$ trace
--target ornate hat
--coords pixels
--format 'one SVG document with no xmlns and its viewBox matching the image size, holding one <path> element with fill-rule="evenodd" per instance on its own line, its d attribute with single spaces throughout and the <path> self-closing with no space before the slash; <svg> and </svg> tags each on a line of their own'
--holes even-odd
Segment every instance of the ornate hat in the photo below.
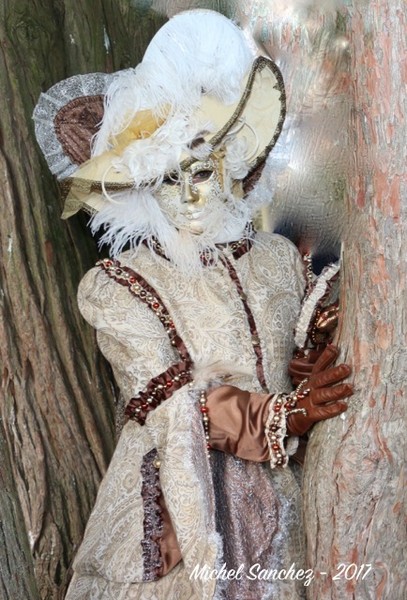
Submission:
<svg viewBox="0 0 407 600">
<path fill-rule="evenodd" d="M 115 193 L 157 186 L 168 175 L 185 168 L 198 158 L 203 158 L 222 146 L 230 138 L 238 139 L 247 165 L 244 183 L 252 181 L 279 137 L 285 115 L 285 95 L 280 70 L 270 58 L 256 55 L 253 44 L 239 27 L 220 14 L 209 10 L 193 10 L 176 15 L 161 28 L 151 41 L 141 63 L 135 68 L 112 74 L 91 74 L 74 76 L 59 83 L 41 95 L 34 112 L 36 136 L 51 170 L 59 178 L 66 201 L 62 218 L 67 218 L 83 207 L 91 213 L 97 212 L 114 199 Z"/>
</svg>

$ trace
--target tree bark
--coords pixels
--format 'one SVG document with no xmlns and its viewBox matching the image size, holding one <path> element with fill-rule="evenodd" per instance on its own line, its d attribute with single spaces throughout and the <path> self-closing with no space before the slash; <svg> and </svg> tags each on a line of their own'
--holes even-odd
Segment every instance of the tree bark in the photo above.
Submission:
<svg viewBox="0 0 407 600">
<path fill-rule="evenodd" d="M 2 204 L 0 227 L 1 268 L 0 273 L 0 355 L 2 379 L 0 415 L 1 419 L 0 564 L 2 598 L 31 600 L 62 598 L 67 584 L 72 557 L 79 543 L 101 479 L 113 451 L 115 438 L 115 395 L 110 371 L 97 350 L 93 333 L 80 316 L 76 307 L 76 288 L 81 277 L 97 258 L 96 246 L 85 230 L 85 217 L 73 218 L 70 223 L 59 221 L 60 207 L 56 185 L 44 164 L 34 139 L 31 115 L 39 94 L 61 79 L 79 72 L 109 71 L 131 66 L 139 60 L 149 40 L 164 19 L 144 10 L 142 19 L 140 9 L 125 1 L 41 2 L 0 0 L 0 82 L 2 109 L 0 115 L 0 185 Z"/>
<path fill-rule="evenodd" d="M 407 56 L 406 50 L 407 18 L 405 2 L 397 0 L 393 2 L 348 2 L 347 28 L 352 56 L 351 74 L 355 109 L 351 123 L 353 175 L 350 179 L 347 228 L 344 237 L 343 273 L 341 297 L 343 318 L 338 338 L 344 360 L 352 365 L 355 390 L 345 417 L 320 424 L 314 431 L 308 448 L 304 484 L 305 508 L 309 564 L 317 574 L 309 593 L 309 598 L 321 600 L 401 599 L 407 597 L 405 573 L 405 475 L 406 421 L 405 394 L 407 377 L 406 266 L 407 236 L 406 141 L 407 137 L 405 92 Z"/>
<path fill-rule="evenodd" d="M 270 220 L 271 225 L 284 225 L 284 231 L 305 249 L 317 252 L 335 249 L 335 235 L 343 239 L 343 252 L 341 294 L 342 318 L 337 338 L 344 360 L 352 365 L 355 391 L 344 419 L 334 419 L 315 426 L 309 443 L 303 481 L 308 565 L 316 576 L 307 593 L 310 600 L 336 600 L 401 599 L 407 597 L 404 571 L 406 540 L 405 529 L 406 503 L 404 485 L 407 362 L 406 339 L 406 242 L 407 192 L 406 141 L 407 137 L 405 85 L 407 78 L 407 11 L 405 2 L 353 2 L 288 0 L 284 3 L 249 2 L 240 5 L 240 18 L 280 63 L 288 92 L 288 116 L 284 132 L 271 156 L 263 178 L 275 191 Z M 343 211 L 346 227 L 337 227 Z"/>
<path fill-rule="evenodd" d="M 1 423 L 0 430 L 0 550 L 0 599 L 9 600 L 23 598 L 29 600 L 37 600 L 39 596 L 35 578 L 32 558 L 27 534 L 13 475 L 13 470 L 8 447 L 5 441 L 4 431 Z"/>
</svg>

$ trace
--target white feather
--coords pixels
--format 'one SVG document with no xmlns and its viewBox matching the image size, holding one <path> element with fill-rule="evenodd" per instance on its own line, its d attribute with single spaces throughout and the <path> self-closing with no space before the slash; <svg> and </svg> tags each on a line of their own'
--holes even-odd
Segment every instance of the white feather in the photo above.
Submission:
<svg viewBox="0 0 407 600">
<path fill-rule="evenodd" d="M 93 233 L 103 227 L 106 231 L 100 239 L 100 245 L 109 244 L 112 256 L 117 256 L 128 244 L 135 255 L 141 243 L 146 241 L 151 247 L 154 239 L 159 242 L 166 256 L 183 271 L 193 276 L 202 274 L 202 265 L 201 256 L 205 255 L 216 260 L 218 255 L 217 243 L 233 240 L 240 236 L 247 224 L 258 207 L 239 198 L 235 198 L 229 188 L 225 190 L 224 195 L 207 211 L 202 234 L 196 235 L 185 229 L 178 229 L 167 217 L 161 209 L 152 189 L 145 187 L 125 193 L 118 193 L 106 198 L 106 206 L 92 217 L 90 223 Z"/>
<path fill-rule="evenodd" d="M 100 242 L 110 244 L 112 255 L 117 256 L 128 243 L 135 253 L 143 240 L 152 243 L 153 238 L 158 240 L 167 256 L 182 269 L 192 273 L 201 273 L 202 265 L 200 255 L 207 252 L 216 257 L 216 242 L 225 241 L 242 230 L 257 208 L 257 202 L 249 203 L 234 198 L 230 189 L 225 190 L 224 202 L 217 202 L 214 210 L 208 211 L 203 234 L 195 235 L 185 230 L 178 230 L 168 220 L 154 197 L 154 191 L 161 183 L 165 172 L 179 170 L 180 158 L 186 154 L 203 160 L 213 150 L 207 143 L 191 149 L 189 144 L 203 131 L 213 131 L 213 125 L 190 117 L 201 101 L 203 93 L 213 95 L 226 104 L 238 100 L 242 80 L 250 68 L 255 54 L 241 29 L 223 15 L 209 10 L 196 10 L 175 15 L 153 38 L 140 65 L 117 75 L 107 91 L 104 118 L 98 135 L 94 143 L 93 154 L 97 155 L 109 149 L 111 137 L 123 131 L 139 110 L 150 109 L 158 116 L 167 116 L 163 125 L 150 137 L 132 142 L 114 162 L 114 169 L 129 171 L 134 182 L 133 192 L 104 197 L 108 202 L 102 210 L 92 218 L 91 225 L 94 231 L 103 226 L 106 230 Z M 242 179 L 248 171 L 246 142 L 236 140 L 232 137 L 227 142 L 225 167 L 232 179 Z"/>
<path fill-rule="evenodd" d="M 105 112 L 101 128 L 94 143 L 93 154 L 97 155 L 109 149 L 109 138 L 123 130 L 139 110 L 150 108 L 158 114 L 169 104 L 173 114 L 179 113 L 188 115 L 199 105 L 203 91 L 218 98 L 226 104 L 238 99 L 241 81 L 251 66 L 254 56 L 241 29 L 228 19 L 215 11 L 205 10 L 184 12 L 175 16 L 158 31 L 148 46 L 142 62 L 135 68 L 117 75 L 108 90 L 105 103 Z"/>
</svg>

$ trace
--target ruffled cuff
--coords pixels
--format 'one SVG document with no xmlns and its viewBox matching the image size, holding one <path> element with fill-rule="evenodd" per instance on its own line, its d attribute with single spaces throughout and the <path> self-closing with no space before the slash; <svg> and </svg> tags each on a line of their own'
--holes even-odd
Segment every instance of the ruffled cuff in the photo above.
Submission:
<svg viewBox="0 0 407 600">
<path fill-rule="evenodd" d="M 270 468 L 281 467 L 286 467 L 288 463 L 289 457 L 295 453 L 298 447 L 298 437 L 294 436 L 287 437 L 287 419 L 286 408 L 287 394 L 277 394 L 272 397 L 269 406 L 269 412 L 265 427 L 265 433 L 268 445 L 270 456 Z"/>
</svg>

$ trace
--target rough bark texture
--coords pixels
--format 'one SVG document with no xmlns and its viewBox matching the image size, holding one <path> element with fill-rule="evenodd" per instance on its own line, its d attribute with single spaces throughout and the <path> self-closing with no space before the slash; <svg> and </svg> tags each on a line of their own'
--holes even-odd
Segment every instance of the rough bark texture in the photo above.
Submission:
<svg viewBox="0 0 407 600">
<path fill-rule="evenodd" d="M 8 447 L 5 441 L 4 431 L 1 425 L 0 430 L 0 550 L 0 598 L 4 599 L 13 598 L 18 599 L 26 598 L 30 600 L 39 597 L 35 579 L 32 557 L 13 474 L 13 468 Z"/>
<path fill-rule="evenodd" d="M 34 139 L 31 114 L 40 92 L 73 73 L 128 67 L 140 58 L 149 39 L 163 20 L 145 10 L 141 19 L 140 9 L 127 2 L 105 1 L 62 2 L 22 0 L 18 2 L 2 0 L 0 4 L 0 84 L 2 108 L 0 114 L 0 185 L 2 204 L 0 227 L 1 266 L 0 273 L 0 353 L 2 380 L 1 416 L 0 563 L 0 596 L 6 600 L 29 600 L 61 598 L 66 586 L 73 554 L 80 541 L 101 478 L 114 447 L 114 393 L 109 370 L 96 350 L 93 333 L 80 316 L 76 307 L 76 290 L 79 279 L 96 259 L 96 247 L 86 232 L 83 218 L 74 219 L 69 223 L 61 222 L 57 187 L 42 160 Z"/>
<path fill-rule="evenodd" d="M 273 152 L 265 176 L 273 184 L 273 173 L 278 177 L 270 222 L 285 223 L 285 232 L 313 251 L 334 249 L 335 234 L 341 201 L 347 225 L 336 229 L 344 242 L 342 290 L 343 319 L 338 337 L 343 359 L 353 366 L 356 392 L 345 418 L 325 422 L 315 428 L 309 445 L 304 476 L 304 492 L 308 561 L 316 576 L 307 594 L 310 600 L 338 600 L 403 599 L 407 597 L 405 574 L 406 550 L 405 440 L 407 363 L 406 280 L 407 187 L 406 148 L 407 131 L 405 86 L 407 79 L 407 10 L 405 2 L 356 2 L 288 0 L 284 2 L 254 2 L 240 4 L 240 17 L 279 62 L 287 83 L 289 101 L 286 133 L 282 137 L 283 147 Z M 278 156 L 281 164 L 272 165 Z"/>
<path fill-rule="evenodd" d="M 406 409 L 405 396 L 407 376 L 406 323 L 406 245 L 407 235 L 406 142 L 407 136 L 405 87 L 407 72 L 406 36 L 407 26 L 405 2 L 397 0 L 393 2 L 353 2 L 348 5 L 347 26 L 352 56 L 351 74 L 355 106 L 351 128 L 353 151 L 353 177 L 350 183 L 348 208 L 349 225 L 344 237 L 342 296 L 343 321 L 339 337 L 344 359 L 353 365 L 356 392 L 345 418 L 322 424 L 315 429 L 308 452 L 305 475 L 305 510 L 307 517 L 308 561 L 318 576 L 309 590 L 311 599 L 401 600 L 407 597 L 406 579 L 405 490 Z M 358 566 L 342 570 L 341 564 Z M 373 570 L 361 569 L 365 564 L 371 564 Z"/>
<path fill-rule="evenodd" d="M 407 594 L 403 580 L 403 510 L 402 459 L 405 446 L 404 393 L 407 376 L 406 325 L 406 224 L 407 220 L 406 141 L 406 8 L 403 0 L 388 1 L 290 0 L 251 0 L 243 3 L 232 0 L 81 0 L 0 0 L 0 190 L 3 208 L 0 223 L 0 355 L 2 379 L 0 417 L 0 597 L 9 600 L 61 599 L 69 576 L 69 566 L 80 539 L 102 475 L 114 446 L 114 392 L 109 371 L 95 348 L 93 334 L 77 313 L 75 298 L 78 279 L 93 263 L 97 254 L 82 217 L 61 223 L 57 188 L 34 143 L 31 114 L 39 93 L 62 79 L 76 73 L 115 70 L 136 64 L 155 31 L 170 15 L 190 7 L 215 8 L 244 24 L 279 62 L 286 80 L 290 102 L 287 128 L 264 173 L 263 182 L 276 190 L 271 225 L 294 226 L 296 240 L 329 253 L 336 247 L 342 203 L 349 181 L 342 290 L 343 318 L 339 338 L 344 358 L 353 364 L 356 392 L 346 417 L 316 427 L 309 446 L 304 484 L 309 564 L 317 575 L 309 591 L 309 600 L 380 599 L 402 600 Z M 350 96 L 355 107 L 350 125 L 351 168 L 340 145 L 345 143 Z M 338 564 L 372 564 L 372 572 L 351 570 L 338 572 Z"/>
</svg>

